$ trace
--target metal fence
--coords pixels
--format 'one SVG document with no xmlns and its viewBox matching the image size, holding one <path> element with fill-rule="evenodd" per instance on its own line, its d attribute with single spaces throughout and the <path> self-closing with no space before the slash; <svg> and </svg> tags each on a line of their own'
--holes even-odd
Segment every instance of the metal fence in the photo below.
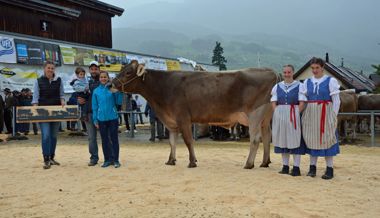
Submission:
<svg viewBox="0 0 380 218">
<path fill-rule="evenodd" d="M 370 116 L 370 128 L 371 142 L 371 146 L 376 146 L 375 139 L 375 115 L 379 116 L 380 114 L 380 110 L 361 110 L 357 112 L 343 112 L 338 114 L 338 116 L 341 115 L 346 115 L 363 116 Z"/>
</svg>

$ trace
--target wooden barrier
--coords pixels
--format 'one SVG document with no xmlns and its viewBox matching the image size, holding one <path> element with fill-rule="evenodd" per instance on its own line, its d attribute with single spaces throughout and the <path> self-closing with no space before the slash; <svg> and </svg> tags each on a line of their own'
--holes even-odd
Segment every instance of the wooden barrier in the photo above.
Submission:
<svg viewBox="0 0 380 218">
<path fill-rule="evenodd" d="M 73 121 L 78 121 L 80 113 L 78 106 L 74 105 L 68 105 L 64 106 L 24 106 L 16 107 L 16 122 L 19 123 L 44 122 L 50 122 Z"/>
</svg>

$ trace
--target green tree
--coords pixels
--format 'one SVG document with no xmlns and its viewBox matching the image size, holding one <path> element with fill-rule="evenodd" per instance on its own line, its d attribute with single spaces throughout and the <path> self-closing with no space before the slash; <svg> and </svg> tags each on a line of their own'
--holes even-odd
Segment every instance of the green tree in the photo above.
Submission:
<svg viewBox="0 0 380 218">
<path fill-rule="evenodd" d="M 219 70 L 227 70 L 226 64 L 227 62 L 226 58 L 223 55 L 224 51 L 223 46 L 222 48 L 220 41 L 219 43 L 217 40 L 216 45 L 213 51 L 212 64 L 219 67 Z"/>
<path fill-rule="evenodd" d="M 380 75 L 380 64 L 378 65 L 372 65 L 372 67 L 376 70 L 375 73 L 379 75 Z"/>
</svg>

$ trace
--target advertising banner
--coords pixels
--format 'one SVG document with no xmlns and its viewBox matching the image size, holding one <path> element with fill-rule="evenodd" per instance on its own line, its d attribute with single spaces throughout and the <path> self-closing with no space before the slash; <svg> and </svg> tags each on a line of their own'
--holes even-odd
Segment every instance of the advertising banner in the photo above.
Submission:
<svg viewBox="0 0 380 218">
<path fill-rule="evenodd" d="M 181 65 L 179 61 L 167 60 L 166 59 L 167 70 L 170 71 L 177 71 L 181 70 Z"/>
<path fill-rule="evenodd" d="M 0 62 L 5 63 L 16 63 L 16 52 L 14 40 L 13 38 L 6 37 L 0 36 Z"/>
</svg>

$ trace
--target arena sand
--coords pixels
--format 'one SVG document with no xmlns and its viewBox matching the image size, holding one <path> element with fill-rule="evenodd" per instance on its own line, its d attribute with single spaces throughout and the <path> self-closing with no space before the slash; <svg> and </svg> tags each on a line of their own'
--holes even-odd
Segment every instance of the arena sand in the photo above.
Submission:
<svg viewBox="0 0 380 218">
<path fill-rule="evenodd" d="M 169 154 L 169 147 L 167 141 L 156 143 L 128 139 L 124 136 L 120 135 L 121 147 L 120 157 L 122 168 L 87 167 L 88 156 L 87 141 L 86 137 L 70 137 L 66 134 L 60 134 L 56 158 L 61 162 L 62 166 L 54 166 L 49 170 L 43 170 L 39 136 L 30 136 L 28 141 L 11 141 L 0 144 L 0 217 L 217 217 L 380 217 L 380 148 L 352 146 L 341 146 L 342 153 L 335 160 L 335 178 L 330 181 L 320 179 L 325 167 L 323 159 L 318 162 L 318 176 L 314 178 L 306 177 L 308 166 L 308 156 L 303 157 L 301 167 L 302 176 L 295 178 L 277 173 L 281 167 L 280 156 L 271 153 L 272 163 L 269 168 L 255 168 L 251 170 L 242 169 L 248 153 L 248 142 L 215 142 L 207 140 L 198 140 L 195 145 L 198 162 L 198 168 L 187 169 L 188 157 L 187 150 L 181 140 L 178 146 L 176 167 L 163 165 Z M 255 165 L 259 167 L 262 156 L 262 148 L 260 148 Z"/>
</svg>

